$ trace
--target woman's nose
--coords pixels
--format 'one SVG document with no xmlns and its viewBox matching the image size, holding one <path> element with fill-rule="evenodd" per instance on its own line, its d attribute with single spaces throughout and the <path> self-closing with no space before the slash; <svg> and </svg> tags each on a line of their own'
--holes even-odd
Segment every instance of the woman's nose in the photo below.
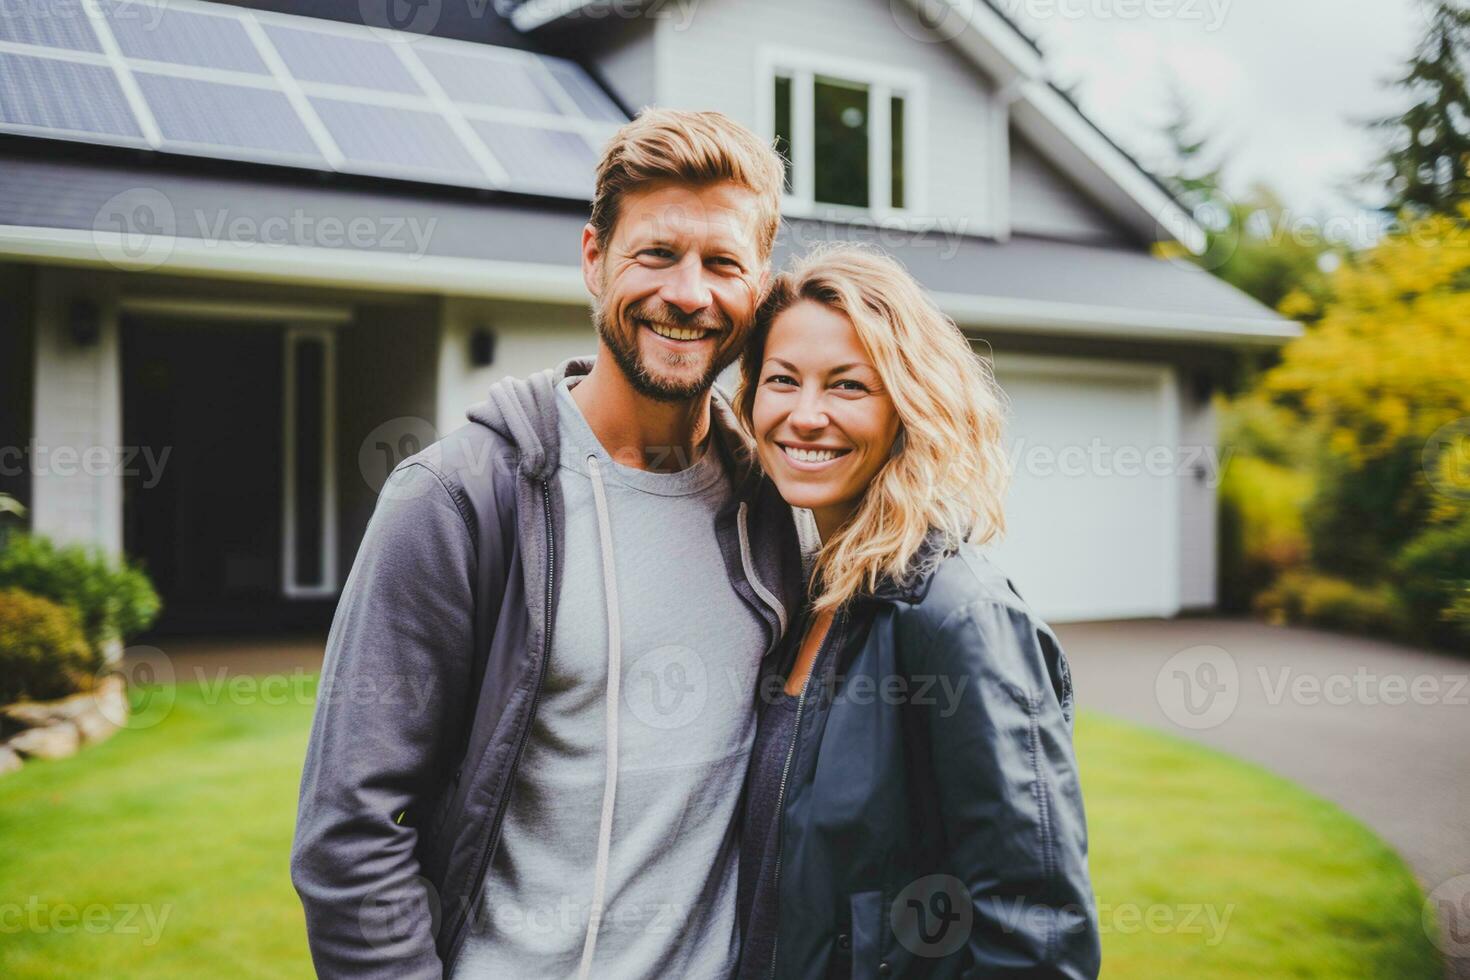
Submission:
<svg viewBox="0 0 1470 980">
<path fill-rule="evenodd" d="M 825 410 L 820 392 L 803 391 L 795 408 L 790 417 L 792 425 L 798 428 L 806 430 L 820 429 L 826 426 L 829 420 Z"/>
</svg>

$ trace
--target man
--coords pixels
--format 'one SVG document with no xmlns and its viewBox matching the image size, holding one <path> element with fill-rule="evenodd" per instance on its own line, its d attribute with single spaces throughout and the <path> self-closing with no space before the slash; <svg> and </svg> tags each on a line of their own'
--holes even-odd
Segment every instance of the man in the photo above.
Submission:
<svg viewBox="0 0 1470 980">
<path fill-rule="evenodd" d="M 652 110 L 620 129 L 600 161 L 591 218 L 582 233 L 582 262 L 599 338 L 596 359 L 495 385 L 468 424 L 394 469 L 366 532 L 332 625 L 302 785 L 292 870 L 319 975 L 333 977 L 723 977 L 735 966 L 736 809 L 753 736 L 758 663 L 779 641 L 800 593 L 800 557 L 790 511 L 755 469 L 714 377 L 738 355 L 767 279 L 784 174 L 770 146 L 720 114 Z"/>
</svg>

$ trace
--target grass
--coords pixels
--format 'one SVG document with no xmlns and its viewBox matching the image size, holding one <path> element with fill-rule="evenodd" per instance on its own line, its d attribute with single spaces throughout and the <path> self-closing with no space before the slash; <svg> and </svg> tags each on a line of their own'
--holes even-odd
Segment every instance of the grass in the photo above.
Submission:
<svg viewBox="0 0 1470 980">
<path fill-rule="evenodd" d="M 156 726 L 122 733 L 68 761 L 34 764 L 0 782 L 0 976 L 15 978 L 70 976 L 186 978 L 227 974 L 254 977 L 311 977 L 303 919 L 286 870 L 297 783 L 311 712 L 310 685 L 253 699 L 193 685 L 178 687 L 172 708 Z M 1251 766 L 1186 743 L 1095 716 L 1083 716 L 1078 732 L 1092 839 L 1092 865 L 1104 932 L 1106 978 L 1389 977 L 1402 980 L 1443 976 L 1420 922 L 1422 895 L 1403 863 L 1368 831 L 1328 803 Z"/>
</svg>

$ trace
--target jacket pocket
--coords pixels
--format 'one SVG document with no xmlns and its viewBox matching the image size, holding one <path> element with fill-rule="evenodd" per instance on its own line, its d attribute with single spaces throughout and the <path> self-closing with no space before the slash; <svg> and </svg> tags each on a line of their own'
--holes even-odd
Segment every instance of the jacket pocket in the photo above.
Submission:
<svg viewBox="0 0 1470 980">
<path fill-rule="evenodd" d="M 871 891 L 850 895 L 851 977 L 855 980 L 877 980 L 888 975 L 888 969 L 883 957 L 883 935 L 886 929 L 882 891 Z"/>
</svg>

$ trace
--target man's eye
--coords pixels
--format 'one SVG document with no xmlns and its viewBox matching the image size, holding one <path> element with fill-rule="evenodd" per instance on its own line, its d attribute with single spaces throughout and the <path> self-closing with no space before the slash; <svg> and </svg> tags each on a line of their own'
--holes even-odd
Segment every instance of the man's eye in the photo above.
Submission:
<svg viewBox="0 0 1470 980">
<path fill-rule="evenodd" d="M 662 260 L 672 259 L 673 253 L 670 249 L 664 248 L 648 248 L 641 251 L 640 255 Z"/>
<path fill-rule="evenodd" d="M 723 265 L 730 268 L 740 269 L 741 265 L 738 261 L 730 257 L 724 256 L 718 256 L 711 259 L 712 263 Z"/>
</svg>

